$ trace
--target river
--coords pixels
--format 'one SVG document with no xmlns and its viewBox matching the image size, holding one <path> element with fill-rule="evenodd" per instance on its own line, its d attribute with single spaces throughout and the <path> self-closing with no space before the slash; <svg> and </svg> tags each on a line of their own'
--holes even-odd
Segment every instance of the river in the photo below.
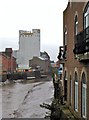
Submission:
<svg viewBox="0 0 89 120">
<path fill-rule="evenodd" d="M 0 99 L 1 97 L 0 101 L 1 105 L 0 107 L 2 107 L 0 114 L 1 112 L 2 116 L 0 117 L 7 118 L 44 118 L 46 113 L 47 111 L 48 113 L 48 110 L 44 108 L 42 108 L 41 109 L 40 104 L 45 103 L 51 103 L 51 102 L 53 98 L 53 85 L 52 80 L 47 81 L 43 80 L 37 80 L 39 81 L 34 80 L 30 80 L 26 81 L 17 80 L 17 81 L 10 83 L 12 82 L 2 85 L 0 88 Z"/>
</svg>

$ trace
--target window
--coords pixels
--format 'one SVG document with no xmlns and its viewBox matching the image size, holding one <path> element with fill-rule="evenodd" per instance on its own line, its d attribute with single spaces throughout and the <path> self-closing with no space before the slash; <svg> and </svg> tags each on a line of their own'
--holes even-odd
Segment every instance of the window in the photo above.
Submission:
<svg viewBox="0 0 89 120">
<path fill-rule="evenodd" d="M 86 118 L 86 80 L 85 73 L 83 73 L 82 76 L 82 117 L 85 118 Z"/>
<path fill-rule="evenodd" d="M 78 18 L 76 14 L 75 19 L 75 27 L 74 30 L 75 28 L 74 32 L 76 33 L 73 34 L 77 35 L 78 33 Z"/>
<path fill-rule="evenodd" d="M 64 100 L 67 101 L 67 74 L 65 70 L 64 79 L 64 97 L 65 95 Z"/>
<path fill-rule="evenodd" d="M 89 2 L 88 2 L 84 10 L 84 37 L 86 44 L 86 49 L 85 47 L 86 51 L 89 51 Z"/>
<path fill-rule="evenodd" d="M 67 57 L 67 30 L 65 26 L 64 35 L 64 47 L 63 58 L 66 59 Z"/>
<path fill-rule="evenodd" d="M 70 74 L 70 107 L 72 104 L 72 79 Z"/>
<path fill-rule="evenodd" d="M 64 36 L 64 45 L 67 45 L 67 31 L 65 27 Z"/>
<path fill-rule="evenodd" d="M 76 36 L 78 33 L 78 18 L 76 14 L 74 24 L 74 38 L 75 42 L 74 40 L 75 44 L 77 43 Z M 75 55 L 75 57 L 76 57 L 76 56 Z"/>
<path fill-rule="evenodd" d="M 75 104 L 74 105 L 75 111 L 78 111 L 78 77 L 76 71 L 75 74 L 74 87 L 75 91 L 74 92 L 74 102 Z"/>
<path fill-rule="evenodd" d="M 88 2 L 85 8 L 84 13 L 84 29 L 88 27 L 89 27 L 89 2 Z"/>
</svg>

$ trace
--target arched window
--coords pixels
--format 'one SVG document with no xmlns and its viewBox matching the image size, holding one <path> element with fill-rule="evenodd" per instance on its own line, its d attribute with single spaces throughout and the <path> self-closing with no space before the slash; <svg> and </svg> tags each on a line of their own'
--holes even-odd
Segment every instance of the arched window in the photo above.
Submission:
<svg viewBox="0 0 89 120">
<path fill-rule="evenodd" d="M 67 43 L 67 30 L 65 26 L 64 35 L 64 44 L 66 47 Z"/>
<path fill-rule="evenodd" d="M 70 107 L 72 104 L 72 78 L 70 74 Z"/>
<path fill-rule="evenodd" d="M 75 18 L 75 22 L 74 29 L 74 34 L 77 35 L 78 33 L 78 18 L 76 14 Z"/>
<path fill-rule="evenodd" d="M 85 8 L 84 13 L 84 28 L 85 30 L 88 26 L 89 28 L 89 2 L 88 2 Z"/>
<path fill-rule="evenodd" d="M 89 51 L 89 2 L 88 2 L 84 10 L 84 38 L 86 41 L 86 50 Z"/>
<path fill-rule="evenodd" d="M 82 76 L 82 117 L 86 118 L 86 80 L 85 73 L 83 73 Z"/>
<path fill-rule="evenodd" d="M 68 35 L 67 30 L 65 26 L 64 33 L 64 49 L 63 58 L 66 59 L 67 55 L 67 33 Z"/>
<path fill-rule="evenodd" d="M 64 97 L 65 95 L 64 100 L 67 101 L 67 74 L 65 70 L 64 77 Z"/>
<path fill-rule="evenodd" d="M 74 105 L 75 111 L 78 111 L 78 76 L 76 72 L 75 72 L 74 85 L 74 90 L 75 88 L 74 95 L 74 102 L 75 104 Z"/>
</svg>

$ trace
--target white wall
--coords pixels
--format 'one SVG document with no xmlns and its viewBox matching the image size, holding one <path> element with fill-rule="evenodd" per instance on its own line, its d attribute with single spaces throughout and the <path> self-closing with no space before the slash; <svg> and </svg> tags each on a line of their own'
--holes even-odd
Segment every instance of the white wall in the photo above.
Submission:
<svg viewBox="0 0 89 120">
<path fill-rule="evenodd" d="M 40 30 L 38 29 L 34 29 L 33 28 L 32 33 L 28 31 L 19 31 L 19 50 L 17 54 L 17 65 L 18 63 L 19 67 L 24 67 L 22 66 L 29 67 L 29 60 L 33 58 L 33 56 L 35 56 L 39 57 L 40 55 Z"/>
</svg>

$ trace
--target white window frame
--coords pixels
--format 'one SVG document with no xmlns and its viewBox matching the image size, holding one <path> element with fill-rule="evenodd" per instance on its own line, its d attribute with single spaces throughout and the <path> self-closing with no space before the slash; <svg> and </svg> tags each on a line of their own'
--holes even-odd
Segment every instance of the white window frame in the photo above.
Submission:
<svg viewBox="0 0 89 120">
<path fill-rule="evenodd" d="M 70 106 L 72 106 L 72 79 L 70 79 Z M 70 76 L 70 78 L 71 78 L 71 77 Z"/>
<path fill-rule="evenodd" d="M 64 36 L 65 45 L 67 45 L 67 29 L 64 33 L 65 37 Z"/>
<path fill-rule="evenodd" d="M 75 33 L 77 36 L 78 32 L 78 21 L 76 21 L 75 26 Z"/>
<path fill-rule="evenodd" d="M 71 106 L 72 104 L 72 78 L 71 80 Z"/>
<path fill-rule="evenodd" d="M 78 82 L 75 81 L 75 111 L 78 112 Z"/>
<path fill-rule="evenodd" d="M 83 27 L 87 28 L 89 25 L 89 6 L 87 10 L 85 14 L 84 12 L 84 20 L 85 24 L 84 22 L 85 26 Z M 87 17 L 87 21 L 86 19 Z M 88 21 L 88 25 L 87 23 Z"/>
<path fill-rule="evenodd" d="M 87 89 L 86 84 L 82 83 L 82 93 L 83 93 L 83 87 L 85 91 L 84 92 L 85 93 L 83 98 L 83 95 L 82 96 L 82 114 L 83 118 L 87 118 L 86 117 L 86 87 Z M 83 101 L 84 99 L 84 104 L 85 106 L 83 106 Z M 85 107 L 85 112 L 84 110 Z M 83 114 L 84 112 L 85 114 Z"/>
</svg>

